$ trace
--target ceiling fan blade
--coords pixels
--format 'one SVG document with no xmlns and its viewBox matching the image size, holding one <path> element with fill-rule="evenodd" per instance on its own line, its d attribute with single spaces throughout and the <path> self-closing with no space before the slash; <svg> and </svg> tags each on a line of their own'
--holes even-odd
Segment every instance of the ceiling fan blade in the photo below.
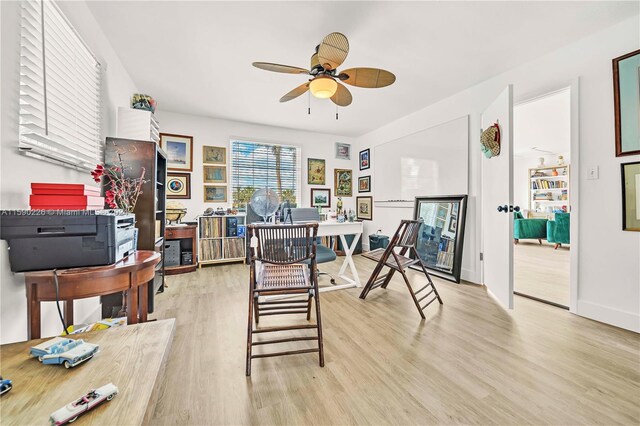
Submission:
<svg viewBox="0 0 640 426">
<path fill-rule="evenodd" d="M 338 77 L 341 81 L 347 84 L 359 87 L 370 88 L 379 88 L 391 85 L 395 82 L 396 78 L 394 74 L 383 69 L 362 67 L 360 68 L 353 68 L 342 71 Z"/>
<path fill-rule="evenodd" d="M 327 70 L 335 69 L 343 63 L 347 56 L 349 51 L 349 43 L 347 39 L 342 33 L 335 32 L 326 36 L 320 44 L 318 48 L 318 57 L 321 65 Z"/>
<path fill-rule="evenodd" d="M 348 89 L 343 85 L 337 81 L 338 86 L 336 91 L 334 95 L 330 98 L 336 105 L 344 107 L 350 105 L 352 102 L 352 95 Z"/>
<path fill-rule="evenodd" d="M 309 70 L 298 67 L 284 65 L 272 63 L 262 62 L 253 62 L 253 66 L 257 68 L 269 71 L 282 73 L 299 74 L 309 74 Z"/>
<path fill-rule="evenodd" d="M 309 88 L 309 82 L 307 82 L 295 88 L 286 94 L 281 98 L 280 97 L 280 102 L 286 102 L 294 99 L 306 92 Z"/>
</svg>

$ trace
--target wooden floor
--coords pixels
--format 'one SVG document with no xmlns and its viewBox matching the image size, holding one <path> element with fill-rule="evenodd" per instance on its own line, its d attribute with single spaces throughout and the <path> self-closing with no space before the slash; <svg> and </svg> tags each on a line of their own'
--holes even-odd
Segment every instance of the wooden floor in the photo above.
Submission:
<svg viewBox="0 0 640 426">
<path fill-rule="evenodd" d="M 422 322 L 401 279 L 395 277 L 387 290 L 374 289 L 365 301 L 358 299 L 359 288 L 321 293 L 326 365 L 320 369 L 316 353 L 254 360 L 251 378 L 244 375 L 248 286 L 248 268 L 242 264 L 210 266 L 189 274 L 168 277 L 170 288 L 157 298 L 156 318 L 176 318 L 175 338 L 152 424 L 229 425 L 252 424 L 328 425 L 335 424 L 640 424 L 640 335 L 575 316 L 564 310 L 516 296 L 514 312 L 504 311 L 482 286 L 457 284 L 435 280 L 445 305 L 431 304 L 425 313 L 428 318 Z M 375 264 L 359 256 L 355 258 L 361 279 L 365 281 Z M 321 265 L 324 271 L 336 271 L 339 264 Z M 417 285 L 425 279 L 412 271 L 411 277 Z M 273 325 L 275 319 L 264 317 L 260 326 Z"/>
<path fill-rule="evenodd" d="M 570 252 L 568 247 L 563 246 L 554 251 L 554 245 L 543 241 L 542 246 L 535 240 L 522 240 L 514 246 L 514 290 L 529 295 L 545 300 L 557 303 L 569 307 L 570 295 Z"/>
</svg>

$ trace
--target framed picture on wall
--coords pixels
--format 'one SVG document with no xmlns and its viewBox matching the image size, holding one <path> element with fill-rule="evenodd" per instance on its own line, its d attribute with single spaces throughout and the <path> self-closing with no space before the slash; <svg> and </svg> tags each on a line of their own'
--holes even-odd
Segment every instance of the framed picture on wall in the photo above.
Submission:
<svg viewBox="0 0 640 426">
<path fill-rule="evenodd" d="M 166 194 L 168 199 L 190 199 L 191 195 L 190 190 L 191 182 L 190 177 L 192 176 L 188 173 L 173 173 L 169 172 L 171 173 L 167 173 L 167 190 Z"/>
<path fill-rule="evenodd" d="M 226 166 L 215 166 L 203 165 L 203 179 L 204 183 L 227 183 L 227 177 Z"/>
<path fill-rule="evenodd" d="M 160 133 L 160 145 L 167 155 L 167 168 L 171 171 L 192 171 L 193 153 L 193 137 L 189 136 L 164 133 Z"/>
<path fill-rule="evenodd" d="M 227 186 L 210 186 L 204 185 L 204 203 L 210 202 L 214 202 L 227 203 Z"/>
<path fill-rule="evenodd" d="M 371 176 L 363 176 L 358 178 L 358 192 L 361 193 L 366 193 L 371 191 Z"/>
<path fill-rule="evenodd" d="M 636 155 L 640 154 L 640 49 L 614 59 L 613 58 L 614 106 L 615 130 L 616 156 Z"/>
<path fill-rule="evenodd" d="M 337 143 L 335 144 L 336 152 L 335 159 L 350 160 L 351 158 L 350 154 L 351 150 L 351 146 L 350 144 L 341 143 Z"/>
<path fill-rule="evenodd" d="M 640 232 L 640 162 L 634 162 L 621 164 L 622 178 L 623 225 L 621 229 L 628 231 L 635 231 Z"/>
<path fill-rule="evenodd" d="M 335 196 L 351 197 L 353 195 L 352 190 L 352 170 L 344 169 L 334 169 L 334 192 Z"/>
<path fill-rule="evenodd" d="M 210 164 L 226 164 L 226 147 L 208 146 L 203 146 L 203 163 Z"/>
<path fill-rule="evenodd" d="M 367 149 L 359 152 L 359 170 L 363 170 L 371 168 L 370 167 L 370 149 Z"/>
<path fill-rule="evenodd" d="M 372 220 L 373 216 L 372 212 L 373 206 L 373 197 L 369 196 L 362 196 L 360 197 L 356 197 L 356 203 L 357 219 L 362 220 Z"/>
<path fill-rule="evenodd" d="M 326 179 L 325 159 L 320 159 L 308 158 L 308 184 L 319 185 L 325 185 Z"/>
<path fill-rule="evenodd" d="M 331 207 L 331 190 L 328 188 L 311 188 L 311 207 Z"/>
</svg>

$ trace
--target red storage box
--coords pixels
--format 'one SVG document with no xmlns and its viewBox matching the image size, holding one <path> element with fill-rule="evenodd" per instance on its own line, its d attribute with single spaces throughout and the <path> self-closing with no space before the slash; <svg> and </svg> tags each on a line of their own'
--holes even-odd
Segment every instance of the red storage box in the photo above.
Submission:
<svg viewBox="0 0 640 426">
<path fill-rule="evenodd" d="M 30 203 L 31 209 L 59 209 L 92 210 L 104 208 L 104 197 L 79 195 L 30 195 Z"/>
<path fill-rule="evenodd" d="M 72 195 L 85 196 L 100 197 L 101 188 L 88 185 L 80 184 L 47 183 L 31 183 L 31 189 L 32 195 Z"/>
</svg>

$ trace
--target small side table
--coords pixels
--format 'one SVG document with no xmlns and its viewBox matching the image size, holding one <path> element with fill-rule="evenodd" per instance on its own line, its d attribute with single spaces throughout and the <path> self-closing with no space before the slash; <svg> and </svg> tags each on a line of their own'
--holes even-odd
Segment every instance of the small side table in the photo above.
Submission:
<svg viewBox="0 0 640 426">
<path fill-rule="evenodd" d="M 182 264 L 171 266 L 166 265 L 167 261 L 166 252 L 165 253 L 165 274 L 168 275 L 180 274 L 197 271 L 197 253 L 198 249 L 197 244 L 197 235 L 198 225 L 175 225 L 165 227 L 165 243 L 169 241 L 178 240 L 180 241 L 180 255 L 185 251 L 192 251 L 192 260 L 190 264 Z"/>
<path fill-rule="evenodd" d="M 73 325 L 73 300 L 110 294 L 123 291 L 127 292 L 127 311 L 128 325 L 147 321 L 148 297 L 147 283 L 153 279 L 155 274 L 154 266 L 160 262 L 161 257 L 160 253 L 144 250 L 139 250 L 133 254 L 112 265 L 58 270 L 58 300 L 64 301 L 65 320 Z M 53 272 L 49 271 L 25 272 L 25 280 L 28 302 L 28 315 L 29 339 L 36 339 L 41 337 L 41 301 L 56 301 L 56 291 Z"/>
</svg>

